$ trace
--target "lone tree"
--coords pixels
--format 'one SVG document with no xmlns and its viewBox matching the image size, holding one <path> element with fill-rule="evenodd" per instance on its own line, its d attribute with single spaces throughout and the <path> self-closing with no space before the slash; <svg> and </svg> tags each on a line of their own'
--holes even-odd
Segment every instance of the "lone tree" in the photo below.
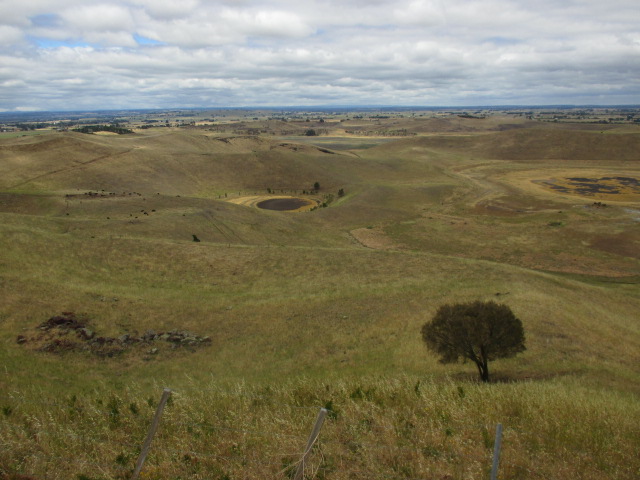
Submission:
<svg viewBox="0 0 640 480">
<path fill-rule="evenodd" d="M 486 302 L 474 301 L 474 302 L 441 306 L 431 321 L 423 325 L 421 333 L 427 348 L 440 355 L 440 363 L 454 363 L 460 359 L 473 361 L 476 365 L 483 383 L 489 381 L 488 362 L 500 358 L 510 358 L 525 350 L 525 338 L 522 324 L 508 306 L 491 301 Z"/>
</svg>

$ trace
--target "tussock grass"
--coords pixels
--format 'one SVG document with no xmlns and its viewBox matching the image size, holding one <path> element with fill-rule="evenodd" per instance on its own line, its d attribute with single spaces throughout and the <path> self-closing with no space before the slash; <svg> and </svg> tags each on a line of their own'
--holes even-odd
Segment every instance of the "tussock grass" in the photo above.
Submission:
<svg viewBox="0 0 640 480">
<path fill-rule="evenodd" d="M 490 468 L 496 423 L 504 424 L 500 478 L 603 478 L 632 479 L 640 467 L 635 447 L 640 439 L 636 428 L 640 415 L 638 403 L 629 396 L 588 389 L 574 383 L 540 382 L 485 385 L 426 377 L 400 376 L 394 379 L 366 377 L 355 380 L 328 381 L 303 379 L 261 385 L 205 383 L 184 380 L 167 407 L 141 478 L 286 478 L 295 470 L 320 407 L 329 408 L 328 418 L 306 468 L 309 478 L 485 478 Z M 159 397 L 160 388 L 142 388 L 134 384 L 115 390 L 99 385 L 83 394 L 48 397 L 46 391 L 7 392 L 2 407 L 0 469 L 6 473 L 27 473 L 44 478 L 129 478 Z"/>
</svg>

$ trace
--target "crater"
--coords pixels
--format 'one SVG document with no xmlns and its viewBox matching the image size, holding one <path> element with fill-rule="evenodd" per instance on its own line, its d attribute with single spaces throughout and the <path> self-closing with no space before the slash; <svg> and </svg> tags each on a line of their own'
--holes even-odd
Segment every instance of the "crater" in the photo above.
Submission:
<svg viewBox="0 0 640 480">
<path fill-rule="evenodd" d="M 294 197 L 287 197 L 285 198 L 272 198 L 258 202 L 256 205 L 258 208 L 270 210 L 283 211 L 294 211 L 311 207 L 317 204 L 311 200 Z"/>
<path fill-rule="evenodd" d="M 276 196 L 268 195 L 257 195 L 253 196 L 243 196 L 226 200 L 228 201 L 240 205 L 268 210 L 287 212 L 295 212 L 308 211 L 316 207 L 319 203 L 318 198 L 314 197 L 304 198 L 293 196 L 280 195 Z"/>
</svg>

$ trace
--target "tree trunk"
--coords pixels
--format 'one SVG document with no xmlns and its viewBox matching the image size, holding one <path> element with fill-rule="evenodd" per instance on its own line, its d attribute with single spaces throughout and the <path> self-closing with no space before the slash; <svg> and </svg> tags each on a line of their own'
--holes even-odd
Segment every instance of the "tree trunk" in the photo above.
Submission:
<svg viewBox="0 0 640 480">
<path fill-rule="evenodd" d="M 489 382 L 489 373 L 488 364 L 487 360 L 483 359 L 477 359 L 479 360 L 475 360 L 479 373 L 480 377 L 483 382 Z"/>
<path fill-rule="evenodd" d="M 483 382 L 489 382 L 489 374 L 488 363 L 485 359 L 484 361 L 483 368 L 482 367 L 481 377 Z"/>
<path fill-rule="evenodd" d="M 483 382 L 489 382 L 489 376 L 488 361 L 486 353 L 484 346 L 481 346 L 480 350 L 481 352 L 480 360 L 482 364 L 481 371 L 481 378 Z"/>
</svg>

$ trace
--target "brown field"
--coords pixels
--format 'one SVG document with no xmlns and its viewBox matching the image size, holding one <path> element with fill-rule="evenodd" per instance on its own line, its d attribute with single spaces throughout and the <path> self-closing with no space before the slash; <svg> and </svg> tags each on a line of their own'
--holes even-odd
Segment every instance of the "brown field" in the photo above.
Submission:
<svg viewBox="0 0 640 480">
<path fill-rule="evenodd" d="M 333 414 L 313 461 L 315 478 L 486 478 L 491 455 L 493 427 L 500 421 L 506 428 L 503 478 L 637 479 L 640 376 L 640 133 L 635 125 L 551 124 L 499 113 L 483 119 L 440 114 L 422 117 L 339 115 L 283 121 L 256 114 L 257 121 L 239 117 L 200 127 L 139 129 L 135 135 L 87 135 L 65 131 L 0 136 L 0 389 L 0 479 L 15 477 L 99 479 L 128 478 L 161 386 L 171 386 L 176 396 L 144 478 L 287 478 L 298 447 L 288 435 L 305 436 L 319 406 L 331 406 Z M 419 329 L 441 304 L 479 299 L 506 302 L 524 323 L 527 349 L 521 356 L 492 363 L 493 384 L 480 386 L 470 364 L 441 365 L 423 346 Z M 294 212 L 257 208 L 265 200 L 298 198 L 312 203 Z M 59 328 L 56 317 L 82 319 Z M 309 127 L 322 132 L 317 138 L 304 136 Z"/>
</svg>

